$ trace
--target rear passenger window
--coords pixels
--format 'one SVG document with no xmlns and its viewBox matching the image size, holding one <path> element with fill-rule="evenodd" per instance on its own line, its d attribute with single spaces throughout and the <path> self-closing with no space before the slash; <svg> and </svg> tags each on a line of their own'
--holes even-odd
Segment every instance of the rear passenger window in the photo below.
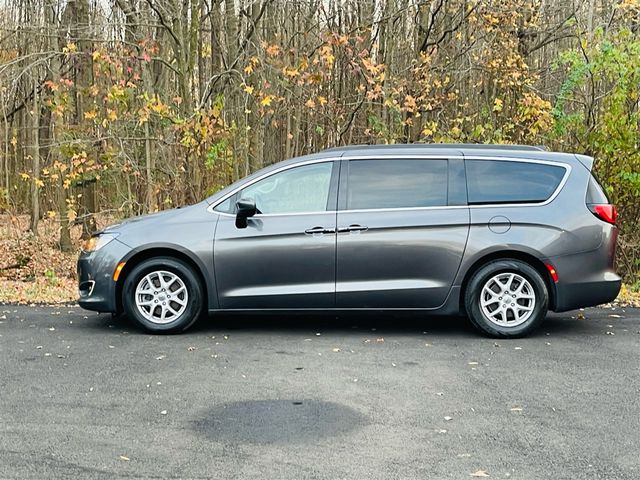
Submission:
<svg viewBox="0 0 640 480">
<path fill-rule="evenodd" d="M 346 208 L 351 210 L 358 209 L 401 208 L 443 206 L 447 205 L 447 160 L 350 160 L 349 167 Z"/>
<path fill-rule="evenodd" d="M 534 203 L 547 201 L 557 188 L 565 174 L 565 168 L 546 164 L 512 161 L 486 160 L 465 160 L 469 204 Z"/>
</svg>

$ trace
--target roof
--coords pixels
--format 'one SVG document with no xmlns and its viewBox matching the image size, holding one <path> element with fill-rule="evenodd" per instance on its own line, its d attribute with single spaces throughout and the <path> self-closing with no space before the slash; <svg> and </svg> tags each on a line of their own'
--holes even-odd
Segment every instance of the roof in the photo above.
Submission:
<svg viewBox="0 0 640 480">
<path fill-rule="evenodd" d="M 428 144 L 414 143 L 409 144 L 365 145 L 350 145 L 330 148 L 319 152 L 311 157 L 341 157 L 345 158 L 363 156 L 379 155 L 387 157 L 392 156 L 410 155 L 449 156 L 521 158 L 574 164 L 577 160 L 590 169 L 593 162 L 591 158 L 576 154 L 549 151 L 541 146 L 502 144 Z"/>
</svg>

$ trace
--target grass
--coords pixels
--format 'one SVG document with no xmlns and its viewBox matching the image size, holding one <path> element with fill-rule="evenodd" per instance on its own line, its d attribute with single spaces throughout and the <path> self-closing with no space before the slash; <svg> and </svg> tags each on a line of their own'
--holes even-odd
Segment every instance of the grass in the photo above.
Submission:
<svg viewBox="0 0 640 480">
<path fill-rule="evenodd" d="M 55 283 L 53 283 L 45 277 L 36 277 L 31 281 L 0 279 L 0 303 L 13 304 L 55 304 L 72 303 L 76 301 L 78 297 L 76 280 L 67 278 L 59 280 Z"/>
</svg>

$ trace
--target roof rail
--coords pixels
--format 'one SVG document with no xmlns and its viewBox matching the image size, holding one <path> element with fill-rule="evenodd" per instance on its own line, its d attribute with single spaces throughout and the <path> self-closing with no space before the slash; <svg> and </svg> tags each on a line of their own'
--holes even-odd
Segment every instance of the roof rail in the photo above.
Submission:
<svg viewBox="0 0 640 480">
<path fill-rule="evenodd" d="M 546 147 L 538 145 L 539 146 L 511 144 L 485 144 L 463 143 L 458 144 L 442 143 L 415 143 L 405 144 L 400 143 L 396 144 L 360 144 L 331 147 L 323 151 L 340 151 L 360 149 L 369 147 L 374 148 L 401 148 L 405 147 L 410 148 L 459 149 L 496 150 L 503 150 L 547 151 Z"/>
</svg>

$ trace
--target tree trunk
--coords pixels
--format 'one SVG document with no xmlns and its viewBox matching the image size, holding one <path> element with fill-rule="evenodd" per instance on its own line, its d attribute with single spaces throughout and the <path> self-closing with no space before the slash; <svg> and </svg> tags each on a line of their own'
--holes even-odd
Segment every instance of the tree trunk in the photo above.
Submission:
<svg viewBox="0 0 640 480">
<path fill-rule="evenodd" d="M 31 113 L 32 117 L 32 153 L 32 167 L 31 190 L 31 216 L 30 229 L 34 235 L 38 236 L 38 225 L 40 214 L 39 196 L 40 168 L 40 152 L 39 129 L 40 129 L 39 120 L 40 109 L 37 77 L 33 77 L 33 109 Z"/>
</svg>

